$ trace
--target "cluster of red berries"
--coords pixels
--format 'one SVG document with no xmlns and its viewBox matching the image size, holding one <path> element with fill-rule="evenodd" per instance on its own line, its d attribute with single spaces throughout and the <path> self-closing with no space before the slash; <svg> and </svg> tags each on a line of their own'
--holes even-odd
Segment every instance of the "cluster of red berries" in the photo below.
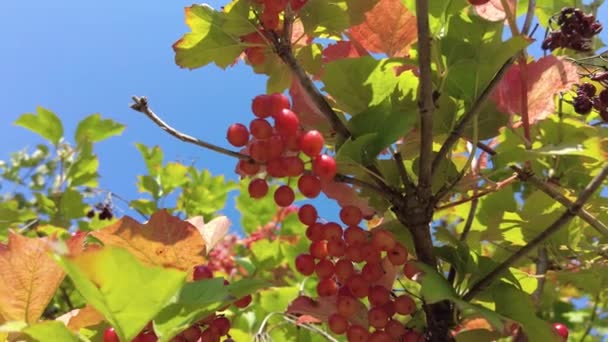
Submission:
<svg viewBox="0 0 608 342">
<path fill-rule="evenodd" d="M 592 50 L 592 38 L 603 30 L 602 24 L 598 22 L 593 14 L 585 14 L 580 9 L 571 7 L 564 7 L 557 16 L 557 23 L 560 29 L 552 31 L 542 43 L 542 48 L 546 50 L 553 50 L 559 48 L 568 48 L 577 51 L 587 52 Z"/>
<path fill-rule="evenodd" d="M 224 342 L 234 342 L 229 334 L 231 323 L 229 319 L 220 314 L 212 314 L 200 320 L 194 325 L 188 328 L 172 339 L 171 342 L 196 342 L 200 341 L 207 342 L 219 342 L 222 337 L 225 336 Z M 156 342 L 158 338 L 153 330 L 152 321 L 133 339 L 133 342 Z M 206 265 L 199 265 L 194 267 L 193 276 L 194 281 L 213 278 L 213 271 Z M 109 328 L 105 330 L 103 337 L 103 342 L 119 342 L 118 336 L 113 328 Z M 234 305 L 238 308 L 245 308 L 251 303 L 252 299 L 251 295 L 248 295 L 234 302 Z M 229 284 L 228 280 L 224 280 L 225 285 Z M 227 306 L 218 311 L 222 311 L 228 308 Z"/>
<path fill-rule="evenodd" d="M 301 193 L 308 198 L 317 197 L 321 191 L 321 181 L 333 179 L 337 171 L 337 166 L 335 161 L 331 156 L 321 153 L 324 146 L 324 138 L 321 133 L 315 130 L 302 131 L 298 115 L 291 110 L 289 99 L 283 94 L 276 93 L 269 95 L 260 95 L 254 98 L 252 105 L 252 110 L 256 118 L 251 121 L 248 127 L 239 123 L 233 124 L 228 128 L 227 139 L 234 147 L 245 147 L 243 153 L 249 155 L 254 161 L 240 160 L 237 166 L 237 172 L 243 175 L 254 176 L 264 173 L 272 178 L 298 177 L 297 186 Z M 292 204 L 295 198 L 295 193 L 289 185 L 280 185 L 274 193 L 274 199 L 278 206 L 286 207 Z M 250 183 L 248 189 L 251 198 L 262 198 L 268 193 L 269 187 L 265 178 L 255 178 Z M 300 156 L 300 152 L 310 158 L 311 169 L 306 170 L 306 163 Z M 267 118 L 274 119 L 274 126 L 269 122 Z"/>
<path fill-rule="evenodd" d="M 578 86 L 576 93 L 576 95 L 573 100 L 573 106 L 576 112 L 583 115 L 589 114 L 592 109 L 596 109 L 604 121 L 608 122 L 608 89 L 604 89 L 598 93 L 595 85 L 588 83 L 583 83 Z M 599 76 L 592 76 L 592 80 L 599 80 Z M 607 79 L 608 77 L 608 73 L 606 73 Z"/>
<path fill-rule="evenodd" d="M 359 227 L 363 215 L 360 209 L 354 206 L 345 206 L 340 211 L 340 219 L 348 227 L 344 230 L 337 222 L 319 223 L 316 208 L 308 203 L 300 208 L 298 214 L 299 220 L 308 226 L 306 236 L 311 242 L 308 253 L 299 255 L 295 261 L 296 269 L 305 276 L 316 274 L 319 280 L 316 290 L 320 297 L 336 296 L 337 311 L 330 316 L 328 322 L 329 329 L 336 334 L 346 334 L 348 341 L 392 341 L 397 340 L 416 341 L 421 337 L 419 333 L 407 328 L 395 315 L 411 315 L 416 309 L 416 302 L 407 294 L 396 295 L 392 290 L 392 278 L 388 280 L 384 279 L 386 267 L 403 267 L 407 276 L 411 277 L 417 272 L 411 263 L 407 263 L 408 251 L 389 231 L 382 229 L 375 229 L 370 232 Z M 367 310 L 367 319 L 372 330 L 367 327 L 352 323 L 351 319 L 362 310 Z M 366 307 L 361 300 L 367 298 L 370 306 Z"/>
<path fill-rule="evenodd" d="M 98 212 L 98 216 L 99 220 L 111 220 L 114 216 L 111 207 L 109 203 L 104 204 L 100 203 L 98 203 L 95 207 L 89 210 L 86 215 L 87 218 L 91 219 L 95 217 L 96 212 Z"/>
</svg>

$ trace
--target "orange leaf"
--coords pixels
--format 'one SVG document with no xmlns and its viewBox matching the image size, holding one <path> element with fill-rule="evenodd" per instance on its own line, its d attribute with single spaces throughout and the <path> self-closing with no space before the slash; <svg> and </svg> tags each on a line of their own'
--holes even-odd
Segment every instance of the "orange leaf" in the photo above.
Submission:
<svg viewBox="0 0 608 342">
<path fill-rule="evenodd" d="M 104 316 L 97 311 L 91 306 L 88 305 L 80 309 L 76 309 L 72 310 L 61 316 L 56 318 L 56 320 L 61 321 L 72 331 L 77 332 L 82 328 L 93 326 L 99 324 L 105 320 Z"/>
<path fill-rule="evenodd" d="M 337 60 L 347 58 L 355 58 L 363 56 L 357 49 L 353 43 L 349 41 L 339 41 L 334 44 L 330 44 L 323 50 L 322 54 L 322 58 L 324 63 L 328 63 Z"/>
<path fill-rule="evenodd" d="M 506 14 L 503 6 L 502 5 L 501 0 L 491 0 L 486 3 L 482 5 L 474 6 L 475 12 L 481 17 L 489 21 L 493 21 L 493 22 L 506 20 Z M 508 3 L 512 14 L 515 8 L 516 0 L 507 0 L 507 4 Z"/>
<path fill-rule="evenodd" d="M 550 55 L 542 58 L 525 66 L 527 78 L 528 100 L 528 113 L 531 125 L 544 119 L 555 111 L 554 95 L 562 91 L 568 90 L 575 84 L 579 82 L 579 76 L 575 65 L 562 59 Z M 498 106 L 499 110 L 511 114 L 521 114 L 521 65 L 512 65 L 495 90 L 492 97 Z M 516 121 L 513 125 L 516 127 L 522 124 Z"/>
<path fill-rule="evenodd" d="M 50 256 L 51 250 L 48 238 L 28 238 L 10 231 L 8 239 L 8 245 L 0 244 L 0 322 L 9 321 L 25 321 L 32 324 L 38 320 L 54 294 L 65 275 L 62 269 Z"/>
<path fill-rule="evenodd" d="M 365 14 L 365 21 L 358 25 L 350 28 L 351 37 L 367 50 L 376 53 L 385 53 L 389 56 L 394 57 L 403 57 L 409 54 L 410 45 L 417 40 L 416 18 L 403 4 L 401 0 L 380 0 L 373 8 Z"/>
<path fill-rule="evenodd" d="M 171 215 L 165 210 L 160 210 L 152 215 L 147 223 L 141 224 L 129 217 L 125 217 L 101 230 L 91 233 L 105 244 L 120 247 L 126 249 L 140 260 L 150 264 L 190 271 L 196 265 L 205 263 L 206 248 L 203 238 L 197 229 L 191 224 Z"/>
</svg>

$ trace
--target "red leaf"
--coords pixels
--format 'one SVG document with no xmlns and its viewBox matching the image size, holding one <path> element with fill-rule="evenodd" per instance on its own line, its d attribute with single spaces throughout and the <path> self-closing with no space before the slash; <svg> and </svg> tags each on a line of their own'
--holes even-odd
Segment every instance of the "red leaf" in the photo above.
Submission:
<svg viewBox="0 0 608 342">
<path fill-rule="evenodd" d="M 506 19 L 506 14 L 503 6 L 502 5 L 501 0 L 492 0 L 482 5 L 474 6 L 475 12 L 481 17 L 489 21 L 502 21 Z M 512 14 L 515 8 L 516 0 L 507 0 Z"/>
<path fill-rule="evenodd" d="M 542 58 L 525 66 L 527 78 L 528 98 L 528 113 L 531 125 L 543 119 L 555 111 L 554 95 L 562 91 L 568 90 L 575 84 L 579 82 L 579 77 L 576 66 L 569 62 L 551 55 Z M 521 111 L 521 65 L 513 65 L 508 71 L 499 84 L 492 95 L 500 110 L 506 113 L 519 115 Z M 513 122 L 514 127 L 521 125 L 521 122 Z"/>
<path fill-rule="evenodd" d="M 328 63 L 339 59 L 350 58 L 355 58 L 363 56 L 357 49 L 353 43 L 349 41 L 339 41 L 334 44 L 329 44 L 323 51 L 322 55 L 324 63 Z"/>
<path fill-rule="evenodd" d="M 367 50 L 376 53 L 385 53 L 389 56 L 401 57 L 409 55 L 410 45 L 417 40 L 416 18 L 403 4 L 401 0 L 380 0 L 373 8 L 365 14 L 365 21 L 358 25 L 350 28 L 351 37 Z"/>
<path fill-rule="evenodd" d="M 333 181 L 322 181 L 322 191 L 328 197 L 337 201 L 340 206 L 352 205 L 358 207 L 362 212 L 364 217 L 369 217 L 375 215 L 375 210 L 369 206 L 367 199 L 361 198 L 356 190 L 352 187 L 346 184 Z"/>
<path fill-rule="evenodd" d="M 298 80 L 295 77 L 289 90 L 292 101 L 292 110 L 299 115 L 300 122 L 305 129 L 311 129 L 313 128 L 322 132 L 327 132 L 331 129 L 329 123 L 324 115 L 314 103 L 308 94 L 304 90 Z"/>
</svg>

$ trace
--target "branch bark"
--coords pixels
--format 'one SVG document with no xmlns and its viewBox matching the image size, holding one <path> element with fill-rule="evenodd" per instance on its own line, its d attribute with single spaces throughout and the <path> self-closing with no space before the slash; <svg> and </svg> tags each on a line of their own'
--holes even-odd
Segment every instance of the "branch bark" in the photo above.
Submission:
<svg viewBox="0 0 608 342">
<path fill-rule="evenodd" d="M 581 193 L 576 201 L 556 220 L 546 229 L 522 248 L 513 254 L 488 274 L 486 275 L 471 287 L 470 291 L 463 296 L 463 299 L 469 301 L 481 292 L 511 266 L 537 247 L 560 229 L 574 217 L 581 209 L 586 202 L 602 184 L 604 180 L 608 175 L 608 164 L 605 164 L 601 170 Z"/>
</svg>

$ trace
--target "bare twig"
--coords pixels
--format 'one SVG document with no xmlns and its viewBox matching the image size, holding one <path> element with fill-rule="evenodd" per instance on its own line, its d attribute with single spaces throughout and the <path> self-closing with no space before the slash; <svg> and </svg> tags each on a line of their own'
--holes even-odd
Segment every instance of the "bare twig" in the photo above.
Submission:
<svg viewBox="0 0 608 342">
<path fill-rule="evenodd" d="M 521 34 L 526 35 L 528 35 L 529 32 L 534 18 L 534 14 L 536 6 L 536 0 L 528 0 L 528 6 L 526 16 L 521 30 Z M 530 34 L 531 35 L 534 33 Z"/>
<path fill-rule="evenodd" d="M 404 162 L 402 156 L 400 152 L 396 152 L 392 154 L 396 164 L 397 168 L 403 183 L 406 189 L 414 189 L 415 185 L 410 178 L 405 167 Z"/>
<path fill-rule="evenodd" d="M 134 110 L 144 114 L 162 129 L 171 135 L 182 141 L 196 145 L 219 153 L 240 159 L 248 160 L 254 162 L 251 157 L 241 153 L 226 149 L 221 147 L 201 140 L 176 130 L 161 119 L 148 107 L 147 97 L 141 97 L 133 96 L 132 98 L 134 102 L 130 107 Z"/>
<path fill-rule="evenodd" d="M 537 306 L 540 302 L 542 298 L 543 291 L 546 280 L 545 274 L 546 275 L 548 268 L 549 261 L 546 247 L 541 247 L 538 252 L 538 258 L 536 261 L 537 288 L 535 290 L 532 294 L 532 298 L 533 298 Z"/>
<path fill-rule="evenodd" d="M 593 179 L 581 193 L 573 205 L 569 206 L 567 211 L 565 212 L 546 229 L 511 256 L 504 261 L 489 273 L 472 286 L 469 292 L 464 295 L 463 299 L 468 301 L 472 299 L 481 292 L 511 266 L 537 247 L 560 229 L 575 216 L 586 202 L 602 184 L 604 180 L 608 175 L 608 164 L 605 164 L 599 173 Z"/>
<path fill-rule="evenodd" d="M 349 176 L 341 174 L 337 174 L 334 178 L 335 181 L 338 182 L 350 184 L 369 189 L 385 197 L 385 191 L 379 187 L 375 185 L 356 178 Z"/>
<path fill-rule="evenodd" d="M 510 184 L 518 178 L 517 175 L 513 175 L 495 184 L 491 187 L 487 189 L 478 192 L 474 194 L 470 197 L 461 199 L 453 202 L 448 203 L 442 206 L 436 207 L 435 212 L 446 209 L 466 203 L 482 197 L 500 190 L 504 187 Z"/>
<path fill-rule="evenodd" d="M 464 227 L 459 240 L 464 243 L 472 227 L 473 222 L 475 217 L 479 201 L 476 197 L 471 203 L 471 205 Z M 453 284 L 456 275 L 456 271 L 455 266 L 451 265 L 448 275 L 448 283 Z"/>
<path fill-rule="evenodd" d="M 418 196 L 423 203 L 428 203 L 432 195 L 431 188 L 433 153 L 432 149 L 433 143 L 433 114 L 435 107 L 433 96 L 434 88 L 433 90 L 432 70 L 431 65 L 432 61 L 431 54 L 431 40 L 429 24 L 429 15 L 428 0 L 416 0 L 416 11 L 418 39 L 418 54 L 420 78 L 419 98 L 418 102 L 421 127 L 421 137 L 418 178 Z"/>
</svg>

